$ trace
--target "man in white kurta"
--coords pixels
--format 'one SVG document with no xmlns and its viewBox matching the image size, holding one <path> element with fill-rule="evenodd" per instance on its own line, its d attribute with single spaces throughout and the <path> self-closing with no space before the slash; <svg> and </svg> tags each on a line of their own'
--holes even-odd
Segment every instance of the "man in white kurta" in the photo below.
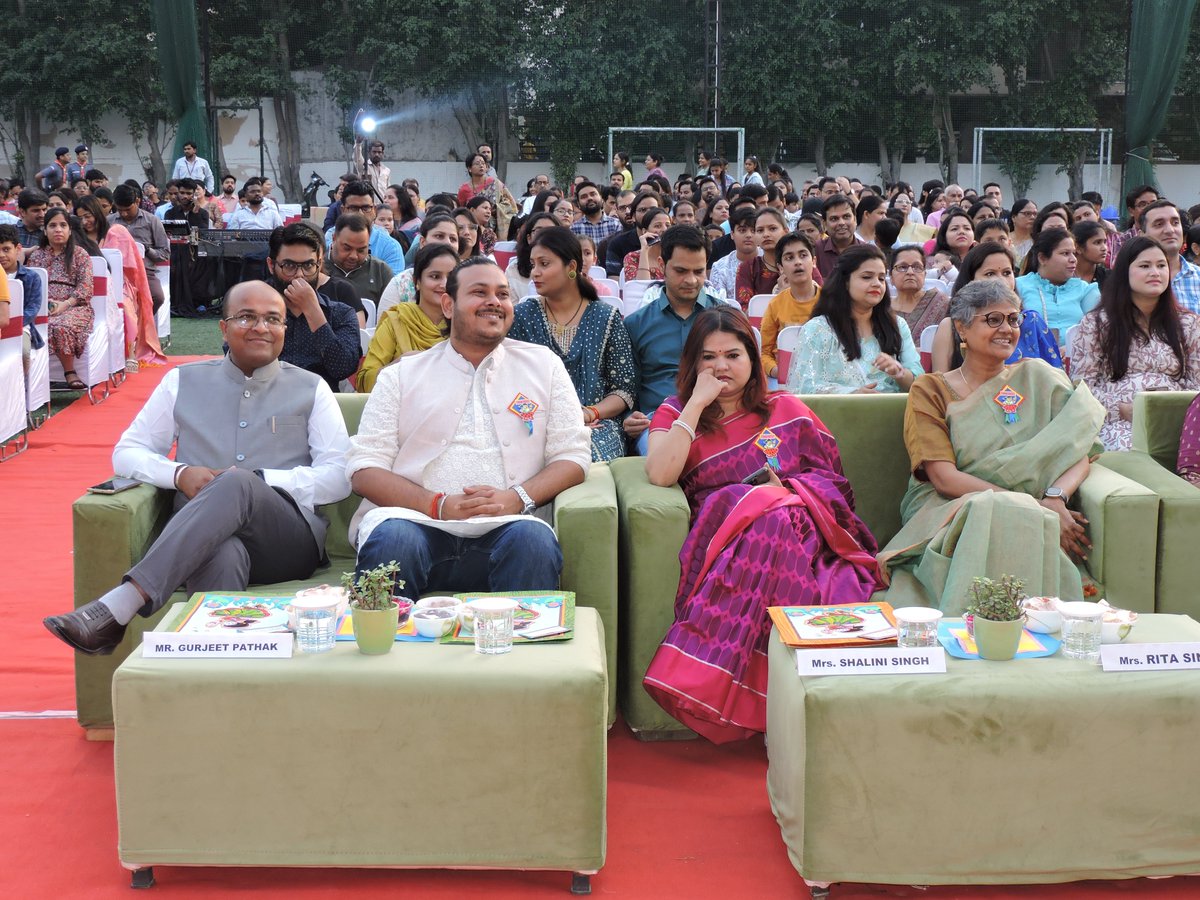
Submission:
<svg viewBox="0 0 1200 900">
<path fill-rule="evenodd" d="M 358 548 L 358 572 L 397 560 L 407 596 L 419 596 L 428 591 L 523 591 L 556 589 L 563 559 L 549 519 L 556 494 L 584 480 L 591 462 L 590 440 L 577 394 L 560 358 L 547 348 L 505 338 L 512 321 L 513 303 L 504 274 L 493 262 L 480 258 L 462 263 L 449 278 L 442 308 L 451 325 L 449 340 L 383 369 L 366 405 L 348 459 L 348 473 L 355 491 L 365 498 L 350 527 L 350 541 Z"/>
</svg>

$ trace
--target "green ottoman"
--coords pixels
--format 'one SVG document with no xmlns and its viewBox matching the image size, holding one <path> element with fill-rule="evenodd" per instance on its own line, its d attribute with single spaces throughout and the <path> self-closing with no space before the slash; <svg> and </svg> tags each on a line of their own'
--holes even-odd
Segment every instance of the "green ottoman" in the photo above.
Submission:
<svg viewBox="0 0 1200 900">
<path fill-rule="evenodd" d="M 834 882 L 905 884 L 1032 884 L 1190 874 L 1200 870 L 1195 810 L 1200 806 L 1200 781 L 1193 777 L 1195 749 L 1200 739 L 1200 671 L 1104 672 L 1098 666 L 1056 656 L 999 662 L 947 658 L 947 674 L 799 677 L 794 654 L 772 633 L 769 649 L 768 728 L 768 795 L 794 868 L 816 889 Z M 1186 616 L 1142 615 L 1129 642 L 1200 641 L 1200 625 Z"/>
<path fill-rule="evenodd" d="M 573 871 L 573 891 L 588 892 L 588 877 L 604 865 L 606 849 L 607 673 L 603 628 L 596 610 L 578 607 L 574 640 L 518 647 L 503 657 L 481 657 L 469 646 L 401 642 L 386 656 L 364 656 L 351 641 L 328 653 L 277 660 L 168 660 L 130 655 L 113 676 L 119 860 L 134 872 L 135 886 L 153 883 L 153 865 L 415 867 L 460 867 Z M 173 622 L 182 606 L 176 605 L 163 621 Z"/>
</svg>

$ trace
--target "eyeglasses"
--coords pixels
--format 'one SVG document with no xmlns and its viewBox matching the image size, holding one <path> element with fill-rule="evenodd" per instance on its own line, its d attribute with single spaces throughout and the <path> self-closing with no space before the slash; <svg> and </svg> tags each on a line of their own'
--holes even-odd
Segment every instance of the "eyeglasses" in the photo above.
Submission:
<svg viewBox="0 0 1200 900">
<path fill-rule="evenodd" d="M 1007 314 L 1003 314 L 998 312 L 994 312 L 983 315 L 977 315 L 972 318 L 982 318 L 985 324 L 992 329 L 997 329 L 1006 323 L 1012 328 L 1020 328 L 1025 319 L 1025 311 Z"/>
<path fill-rule="evenodd" d="M 250 330 L 256 327 L 261 322 L 269 329 L 275 331 L 284 330 L 286 323 L 284 319 L 274 314 L 265 315 L 245 314 L 241 314 L 227 317 L 223 320 L 232 324 L 241 330 Z"/>
<path fill-rule="evenodd" d="M 922 264 L 898 264 L 893 267 L 893 271 L 903 274 L 908 273 L 925 273 L 925 266 Z"/>
<path fill-rule="evenodd" d="M 354 213 L 363 214 L 370 211 L 374 208 L 373 204 L 351 206 L 345 203 L 344 207 L 345 211 Z"/>
<path fill-rule="evenodd" d="M 310 277 L 318 272 L 319 268 L 319 263 L 315 260 L 309 260 L 302 262 L 298 262 L 290 260 L 282 260 L 274 263 L 274 267 L 285 275 L 295 275 L 298 271 Z"/>
</svg>

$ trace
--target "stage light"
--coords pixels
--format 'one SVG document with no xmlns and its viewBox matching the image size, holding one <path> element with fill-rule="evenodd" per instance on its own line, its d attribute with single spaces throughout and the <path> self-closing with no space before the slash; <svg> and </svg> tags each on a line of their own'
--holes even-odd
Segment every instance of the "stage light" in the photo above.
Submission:
<svg viewBox="0 0 1200 900">
<path fill-rule="evenodd" d="M 361 128 L 364 133 L 370 134 L 375 132 L 377 125 L 376 120 L 370 116 L 366 116 L 361 121 Z"/>
</svg>

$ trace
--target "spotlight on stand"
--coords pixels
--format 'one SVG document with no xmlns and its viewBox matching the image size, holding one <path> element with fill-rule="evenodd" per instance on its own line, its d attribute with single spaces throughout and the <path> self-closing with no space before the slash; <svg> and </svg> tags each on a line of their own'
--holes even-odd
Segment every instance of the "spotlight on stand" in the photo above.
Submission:
<svg viewBox="0 0 1200 900">
<path fill-rule="evenodd" d="M 376 119 L 370 116 L 365 116 L 360 123 L 362 131 L 366 134 L 371 134 L 375 132 L 377 125 Z"/>
</svg>

